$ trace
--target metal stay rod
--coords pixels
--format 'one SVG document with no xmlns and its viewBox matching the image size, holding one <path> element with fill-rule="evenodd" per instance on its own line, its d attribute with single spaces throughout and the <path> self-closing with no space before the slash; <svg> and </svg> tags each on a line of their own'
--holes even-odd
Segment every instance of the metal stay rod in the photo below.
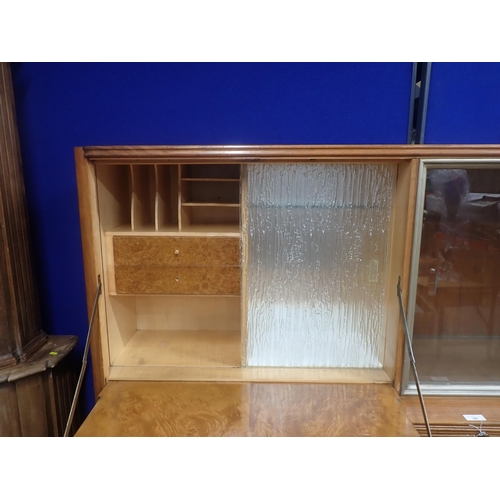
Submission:
<svg viewBox="0 0 500 500">
<path fill-rule="evenodd" d="M 417 371 L 416 364 L 411 343 L 407 322 L 406 315 L 404 310 L 401 286 L 401 277 L 398 277 L 397 292 L 399 300 L 400 310 L 402 316 L 405 333 L 407 347 L 411 365 L 412 367 L 416 385 L 421 407 L 427 431 L 429 437 L 432 437 L 431 431 L 424 401 L 420 386 L 420 383 Z"/>
<path fill-rule="evenodd" d="M 84 376 L 86 369 L 88 357 L 90 336 L 92 329 L 96 313 L 99 295 L 101 294 L 102 286 L 100 276 L 98 276 L 98 283 L 97 287 L 92 311 L 89 325 L 83 357 L 82 366 L 76 388 L 64 434 L 64 437 L 68 437 L 70 428 L 72 424 L 77 403 L 82 385 Z"/>
</svg>

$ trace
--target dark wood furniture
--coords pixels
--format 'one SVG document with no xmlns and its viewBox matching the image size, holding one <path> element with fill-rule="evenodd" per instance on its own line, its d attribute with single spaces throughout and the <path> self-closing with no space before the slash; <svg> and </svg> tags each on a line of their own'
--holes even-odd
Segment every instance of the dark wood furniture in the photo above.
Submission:
<svg viewBox="0 0 500 500">
<path fill-rule="evenodd" d="M 19 363 L 15 366 L 0 370 L 0 437 L 58 437 L 64 435 L 68 417 L 76 385 L 76 375 L 73 361 L 70 354 L 78 341 L 77 336 L 48 336 L 47 341 L 41 348 L 26 361 Z M 70 432 L 71 436 L 76 432 L 81 422 L 80 414 L 76 413 Z"/>
<path fill-rule="evenodd" d="M 64 432 L 73 394 L 76 385 L 75 370 L 68 355 L 77 343 L 76 336 L 48 337 L 42 329 L 38 298 L 31 255 L 25 189 L 23 180 L 19 142 L 16 125 L 14 99 L 9 64 L 0 62 L 0 436 L 61 436 Z M 80 421 L 77 415 L 73 432 Z"/>
</svg>

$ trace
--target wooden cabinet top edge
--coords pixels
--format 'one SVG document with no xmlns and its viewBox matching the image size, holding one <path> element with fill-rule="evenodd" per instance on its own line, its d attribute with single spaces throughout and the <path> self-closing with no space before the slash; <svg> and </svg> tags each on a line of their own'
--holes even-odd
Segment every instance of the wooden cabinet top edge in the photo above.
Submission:
<svg viewBox="0 0 500 500">
<path fill-rule="evenodd" d="M 347 160 L 358 161 L 366 160 L 383 161 L 396 161 L 425 158 L 433 159 L 446 158 L 468 158 L 483 157 L 500 158 L 500 145 L 292 145 L 266 145 L 198 146 L 99 146 L 78 148 L 88 160 L 99 162 L 127 162 L 202 163 L 218 162 L 223 163 L 239 163 L 293 161 L 316 161 Z"/>
</svg>

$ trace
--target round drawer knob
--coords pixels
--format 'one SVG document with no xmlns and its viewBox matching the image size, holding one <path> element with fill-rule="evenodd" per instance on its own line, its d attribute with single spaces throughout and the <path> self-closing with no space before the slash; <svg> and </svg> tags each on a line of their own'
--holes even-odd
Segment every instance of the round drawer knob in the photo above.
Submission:
<svg viewBox="0 0 500 500">
<path fill-rule="evenodd" d="M 179 280 L 179 277 L 176 277 L 175 280 L 177 282 L 179 282 L 180 278 Z"/>
<path fill-rule="evenodd" d="M 174 252 L 174 255 L 178 256 L 180 252 L 179 251 L 177 248 Z"/>
</svg>

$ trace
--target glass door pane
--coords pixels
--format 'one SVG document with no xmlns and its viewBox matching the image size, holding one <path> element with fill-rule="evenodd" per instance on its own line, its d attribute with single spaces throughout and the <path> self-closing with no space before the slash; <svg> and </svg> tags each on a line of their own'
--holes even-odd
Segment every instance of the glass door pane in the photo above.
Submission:
<svg viewBox="0 0 500 500">
<path fill-rule="evenodd" d="M 248 214 L 246 231 L 248 236 L 247 275 L 247 366 L 382 368 L 385 340 L 385 312 L 387 259 L 390 231 L 393 190 L 397 167 L 393 165 L 288 165 L 248 165 L 247 170 L 247 192 L 245 206 Z"/>
<path fill-rule="evenodd" d="M 413 347 L 421 382 L 431 388 L 439 386 L 445 393 L 447 388 L 483 387 L 500 384 L 500 301 L 498 297 L 500 290 L 500 170 L 498 166 L 474 164 L 429 165 L 423 172 L 422 178 L 425 182 L 423 209 L 418 216 L 422 221 L 420 234 L 421 240 L 417 266 L 419 271 L 413 273 L 416 283 L 413 324 Z"/>
</svg>

